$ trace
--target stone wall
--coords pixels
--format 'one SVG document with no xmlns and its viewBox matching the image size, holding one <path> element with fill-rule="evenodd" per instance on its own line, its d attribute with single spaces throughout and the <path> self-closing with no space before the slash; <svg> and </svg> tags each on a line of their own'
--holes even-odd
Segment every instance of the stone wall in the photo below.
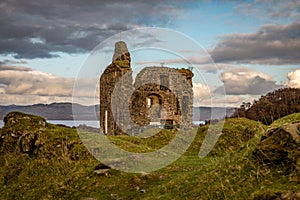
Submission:
<svg viewBox="0 0 300 200">
<path fill-rule="evenodd" d="M 165 67 L 145 67 L 136 77 L 134 85 L 135 91 L 131 97 L 131 103 L 130 107 L 132 119 L 139 125 L 147 125 L 153 122 L 157 125 L 157 122 L 162 123 L 167 120 L 175 125 L 180 125 L 185 128 L 191 127 L 192 121 L 192 116 L 193 94 L 191 79 L 193 75 L 191 71 L 183 69 L 177 69 Z"/>
<path fill-rule="evenodd" d="M 192 80 L 193 74 L 189 69 L 178 69 L 166 67 L 147 67 L 138 73 L 133 84 L 132 73 L 130 66 L 131 59 L 125 43 L 121 41 L 116 43 L 112 64 L 107 67 L 100 78 L 100 126 L 103 132 L 108 135 L 115 135 L 124 134 L 137 127 L 151 125 L 157 125 L 167 123 L 182 128 L 189 128 L 192 124 L 193 100 Z"/>
</svg>

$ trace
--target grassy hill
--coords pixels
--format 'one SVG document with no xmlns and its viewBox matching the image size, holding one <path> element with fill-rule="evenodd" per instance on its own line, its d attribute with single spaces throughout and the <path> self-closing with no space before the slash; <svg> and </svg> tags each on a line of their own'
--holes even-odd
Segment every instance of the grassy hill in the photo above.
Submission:
<svg viewBox="0 0 300 200">
<path fill-rule="evenodd" d="M 21 113 L 11 113 L 4 118 L 5 125 L 0 131 L 0 199 L 84 199 L 88 200 L 97 199 L 277 199 L 300 199 L 300 179 L 298 163 L 300 166 L 299 153 L 286 150 L 287 160 L 292 154 L 294 160 L 273 163 L 262 158 L 258 152 L 262 148 L 261 144 L 271 131 L 277 130 L 284 125 L 299 122 L 300 118 L 300 113 L 287 116 L 274 122 L 271 126 L 265 126 L 258 122 L 242 118 L 234 119 L 228 119 L 225 123 L 222 134 L 214 148 L 205 158 L 199 159 L 198 153 L 204 138 L 207 133 L 208 126 L 202 126 L 197 130 L 197 134 L 193 142 L 186 152 L 174 163 L 160 170 L 149 173 L 128 173 L 106 168 L 104 173 L 99 173 L 105 166 L 91 156 L 79 139 L 76 129 L 67 128 L 49 124 L 42 118 Z M 163 130 L 157 135 L 147 138 L 136 138 L 128 136 L 117 136 L 108 138 L 123 149 L 139 152 L 148 152 L 160 148 L 173 138 L 176 132 L 169 130 Z"/>
</svg>

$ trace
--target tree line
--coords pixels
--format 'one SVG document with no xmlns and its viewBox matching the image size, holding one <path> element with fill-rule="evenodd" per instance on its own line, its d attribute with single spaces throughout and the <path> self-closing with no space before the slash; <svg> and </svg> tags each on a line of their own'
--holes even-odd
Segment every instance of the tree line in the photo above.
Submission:
<svg viewBox="0 0 300 200">
<path fill-rule="evenodd" d="M 240 107 L 236 109 L 232 117 L 243 117 L 261 122 L 268 125 L 272 123 L 275 120 L 284 116 L 294 113 L 300 112 L 300 89 L 294 88 L 281 88 L 260 97 L 260 99 L 256 100 L 252 103 L 248 102 L 244 102 Z"/>
</svg>

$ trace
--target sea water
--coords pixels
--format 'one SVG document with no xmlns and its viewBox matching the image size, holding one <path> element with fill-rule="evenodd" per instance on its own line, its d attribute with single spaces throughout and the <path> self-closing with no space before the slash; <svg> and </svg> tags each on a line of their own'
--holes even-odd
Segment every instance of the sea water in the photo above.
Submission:
<svg viewBox="0 0 300 200">
<path fill-rule="evenodd" d="M 58 124 L 65 125 L 70 127 L 74 126 L 85 125 L 90 127 L 99 128 L 100 126 L 100 125 L 99 121 L 92 121 L 84 120 L 80 121 L 66 120 L 47 120 L 48 123 L 54 124 Z M 203 121 L 194 121 L 193 124 L 198 125 L 206 123 Z M 4 123 L 1 119 L 0 121 L 0 127 L 1 129 L 4 125 Z"/>
</svg>

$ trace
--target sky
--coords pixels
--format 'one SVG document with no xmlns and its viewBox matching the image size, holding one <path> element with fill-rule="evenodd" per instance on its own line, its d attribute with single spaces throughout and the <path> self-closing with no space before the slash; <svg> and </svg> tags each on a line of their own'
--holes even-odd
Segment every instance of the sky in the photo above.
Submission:
<svg viewBox="0 0 300 200">
<path fill-rule="evenodd" d="M 24 105 L 40 103 L 48 104 L 55 102 L 73 102 L 73 90 L 74 82 L 79 79 L 84 67 L 91 57 L 92 52 L 108 40 L 116 40 L 122 32 L 122 39 L 127 43 L 132 56 L 132 63 L 138 70 L 142 66 L 163 64 L 172 67 L 183 66 L 187 68 L 187 64 L 173 56 L 168 57 L 160 51 L 152 52 L 148 49 L 141 52 L 135 50 L 139 41 L 143 47 L 150 45 L 162 43 L 166 46 L 172 46 L 167 37 L 158 34 L 145 37 L 146 33 L 134 44 L 126 35 L 129 31 L 146 27 L 155 28 L 162 28 L 172 35 L 191 41 L 201 47 L 201 52 L 206 54 L 210 59 L 209 63 L 203 60 L 201 53 L 192 53 L 191 49 L 185 47 L 181 40 L 174 41 L 175 46 L 169 49 L 181 47 L 180 51 L 198 73 L 193 86 L 195 106 L 224 106 L 223 100 L 217 100 L 225 98 L 227 106 L 238 106 L 243 102 L 250 102 L 277 88 L 286 87 L 300 87 L 300 1 L 294 0 L 261 0 L 257 1 L 221 0 L 217 1 L 209 0 L 164 0 L 152 1 L 130 0 L 125 1 L 95 0 L 42 0 L 38 1 L 6 0 L 0 2 L 0 105 Z M 86 94 L 89 89 L 89 80 L 84 80 L 79 95 L 81 99 L 80 103 L 88 105 L 95 104 L 97 100 L 87 98 Z M 106 66 L 106 60 L 98 58 L 102 68 Z M 106 51 L 107 60 L 111 60 L 111 51 Z M 94 77 L 100 76 L 101 69 Z"/>
</svg>

